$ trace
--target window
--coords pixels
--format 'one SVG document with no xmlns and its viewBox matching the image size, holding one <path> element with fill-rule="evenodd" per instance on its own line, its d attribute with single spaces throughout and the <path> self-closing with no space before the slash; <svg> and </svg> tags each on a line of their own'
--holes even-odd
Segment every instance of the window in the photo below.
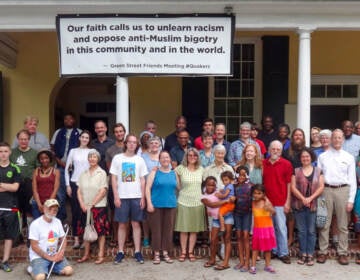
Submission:
<svg viewBox="0 0 360 280">
<path fill-rule="evenodd" d="M 256 39 L 246 42 L 235 43 L 233 47 L 233 77 L 215 77 L 211 80 L 210 89 L 212 89 L 209 107 L 215 122 L 225 124 L 227 129 L 226 139 L 229 141 L 237 140 L 239 136 L 239 127 L 242 122 L 246 121 L 250 122 L 259 121 L 258 116 L 259 108 L 258 95 L 259 86 L 256 85 L 262 80 L 258 78 L 259 64 L 258 53 L 260 49 L 257 46 Z"/>
</svg>

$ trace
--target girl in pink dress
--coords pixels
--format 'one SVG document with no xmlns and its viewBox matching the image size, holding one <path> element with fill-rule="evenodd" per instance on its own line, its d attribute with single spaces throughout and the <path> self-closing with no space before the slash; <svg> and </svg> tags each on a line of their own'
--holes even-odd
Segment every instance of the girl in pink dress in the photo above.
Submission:
<svg viewBox="0 0 360 280">
<path fill-rule="evenodd" d="M 263 251 L 265 259 L 265 266 L 264 270 L 271 273 L 275 273 L 274 268 L 270 265 L 271 257 L 271 251 L 276 245 L 275 233 L 272 220 L 272 216 L 275 212 L 274 208 L 271 203 L 265 195 L 265 186 L 258 184 L 252 187 L 252 198 L 253 196 L 252 210 L 254 221 L 253 227 L 252 246 L 252 265 L 249 271 L 252 274 L 256 274 L 256 262 L 259 251 Z"/>
</svg>

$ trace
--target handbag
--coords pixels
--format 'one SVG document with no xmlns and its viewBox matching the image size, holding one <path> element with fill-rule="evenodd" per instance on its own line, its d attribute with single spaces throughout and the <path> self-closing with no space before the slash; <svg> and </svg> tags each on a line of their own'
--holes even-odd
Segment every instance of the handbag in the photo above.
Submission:
<svg viewBox="0 0 360 280">
<path fill-rule="evenodd" d="M 84 241 L 93 242 L 97 240 L 98 239 L 98 235 L 94 226 L 93 216 L 91 211 L 90 208 L 87 212 L 86 226 L 85 228 L 83 237 Z"/>
<path fill-rule="evenodd" d="M 317 228 L 322 228 L 324 227 L 326 223 L 328 218 L 327 217 L 328 213 L 326 203 L 325 197 L 321 195 L 317 199 L 317 205 L 316 220 L 316 224 Z"/>
</svg>

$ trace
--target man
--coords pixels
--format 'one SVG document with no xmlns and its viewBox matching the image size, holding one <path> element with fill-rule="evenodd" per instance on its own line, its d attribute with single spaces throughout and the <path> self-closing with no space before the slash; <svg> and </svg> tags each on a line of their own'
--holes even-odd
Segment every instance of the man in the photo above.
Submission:
<svg viewBox="0 0 360 280">
<path fill-rule="evenodd" d="M 272 141 L 277 139 L 278 132 L 277 134 L 277 132 L 274 128 L 273 118 L 271 116 L 267 115 L 265 115 L 262 119 L 261 123 L 262 125 L 262 129 L 263 130 L 259 131 L 258 138 L 259 139 L 263 141 L 265 145 L 267 148 Z"/>
<path fill-rule="evenodd" d="M 357 187 L 356 180 L 355 164 L 354 157 L 349 153 L 342 149 L 342 147 L 344 140 L 344 133 L 340 129 L 336 129 L 332 132 L 331 139 L 331 145 L 330 149 L 321 154 L 318 159 L 318 167 L 323 170 L 325 186 L 323 194 L 325 197 L 327 209 L 328 210 L 327 221 L 324 227 L 319 232 L 319 249 L 317 261 L 319 263 L 325 263 L 327 258 L 327 253 L 329 242 L 329 231 L 332 217 L 334 212 L 336 214 L 339 240 L 339 243 L 337 249 L 339 264 L 346 265 L 349 263 L 347 255 L 348 253 L 348 214 L 352 211 Z"/>
<path fill-rule="evenodd" d="M 186 150 L 192 146 L 189 143 L 189 133 L 184 129 L 180 129 L 178 132 L 178 138 L 177 136 L 178 141 L 177 145 L 176 145 L 171 149 L 170 154 L 172 163 L 171 163 L 173 168 L 181 164 L 182 161 Z"/>
<path fill-rule="evenodd" d="M 356 135 L 360 135 L 360 121 L 356 121 L 354 127 L 355 125 L 354 132 Z"/>
<path fill-rule="evenodd" d="M 145 124 L 144 130 L 149 131 L 153 136 L 157 136 L 156 131 L 157 133 L 157 124 L 152 120 L 148 120 Z M 161 142 L 161 148 L 162 150 L 165 146 L 165 141 L 162 137 L 158 136 L 160 138 Z"/>
<path fill-rule="evenodd" d="M 4 249 L 2 261 L 0 264 L 0 268 L 6 272 L 11 272 L 12 270 L 8 262 L 13 242 L 17 237 L 20 231 L 18 215 L 18 202 L 16 193 L 19 187 L 21 179 L 20 174 L 20 169 L 14 164 L 10 162 L 11 149 L 9 143 L 0 142 L 0 218 L 0 240 L 4 240 Z"/>
<path fill-rule="evenodd" d="M 66 200 L 66 194 L 65 171 L 65 167 L 68 154 L 71 149 L 77 147 L 79 144 L 79 137 L 82 129 L 75 128 L 75 117 L 73 113 L 68 113 L 64 115 L 64 127 L 60 128 L 56 130 L 51 140 L 51 147 L 55 154 L 55 158 L 57 166 L 60 171 L 60 185 L 57 196 L 58 200 L 60 204 L 60 208 L 57 216 L 60 220 L 64 221 L 66 218 L 66 210 L 65 206 Z"/>
<path fill-rule="evenodd" d="M 345 138 L 342 148 L 349 153 L 352 154 L 355 160 L 359 156 L 360 146 L 360 136 L 355 134 L 354 133 L 354 126 L 352 122 L 348 120 L 346 120 L 342 122 L 342 130 L 344 134 Z"/>
<path fill-rule="evenodd" d="M 211 118 L 207 118 L 203 121 L 202 126 L 202 131 L 201 135 L 197 137 L 195 138 L 194 142 L 194 146 L 196 149 L 201 150 L 205 147 L 204 146 L 202 142 L 202 138 L 201 136 L 204 132 L 210 133 L 212 136 L 214 132 L 214 122 Z M 215 137 L 214 138 L 215 140 Z"/>
<path fill-rule="evenodd" d="M 118 252 L 116 255 L 114 262 L 116 264 L 120 263 L 124 257 L 124 247 L 126 236 L 128 219 L 130 218 L 133 232 L 133 239 L 135 248 L 135 252 L 134 256 L 137 262 L 143 264 L 144 260 L 140 250 L 141 242 L 141 227 L 139 223 L 143 221 L 145 202 L 145 177 L 148 173 L 145 162 L 142 157 L 136 155 L 136 151 L 138 144 L 138 138 L 133 134 L 128 134 L 125 139 L 125 148 L 124 152 L 115 156 L 112 161 L 110 169 L 110 173 L 112 176 L 112 188 L 114 197 L 115 211 L 114 220 L 119 223 L 118 230 Z"/>
<path fill-rule="evenodd" d="M 214 146 L 218 144 L 222 145 L 225 147 L 226 151 L 227 154 L 229 150 L 231 143 L 226 140 L 225 141 L 226 132 L 226 128 L 225 124 L 221 123 L 217 123 L 215 126 L 215 132 L 214 130 L 215 135 Z M 227 160 L 227 157 L 226 158 Z"/>
<path fill-rule="evenodd" d="M 59 202 L 55 199 L 49 199 L 44 202 L 44 214 L 35 220 L 33 222 L 30 226 L 29 234 L 30 246 L 29 252 L 30 266 L 28 267 L 28 271 L 34 280 L 45 280 L 53 262 L 55 262 L 53 270 L 54 273 L 60 275 L 69 276 L 73 274 L 73 269 L 69 264 L 64 255 L 67 243 L 65 233 L 60 220 L 56 218 L 59 207 Z M 63 240 L 64 240 L 62 248 L 58 248 Z"/>
<path fill-rule="evenodd" d="M 105 122 L 101 120 L 99 120 L 94 123 L 94 129 L 97 136 L 98 137 L 94 139 L 93 138 L 92 145 L 100 154 L 101 158 L 99 162 L 99 166 L 108 173 L 108 169 L 106 165 L 105 155 L 108 148 L 114 144 L 115 142 L 114 140 L 107 136 L 107 126 Z"/>
<path fill-rule="evenodd" d="M 111 165 L 112 160 L 114 156 L 123 152 L 124 150 L 124 140 L 126 132 L 125 126 L 121 123 L 116 123 L 113 128 L 113 132 L 115 139 L 115 143 L 106 150 L 105 157 L 106 164 L 107 170 L 109 170 Z M 117 232 L 118 224 L 113 220 L 115 207 L 114 202 L 113 192 L 112 191 L 108 191 L 108 203 L 110 210 L 111 213 L 110 218 L 111 216 L 110 222 L 112 225 L 112 232 L 111 230 L 112 238 L 111 245 L 115 247 L 117 243 Z M 111 180 L 110 183 L 111 185 Z"/>
<path fill-rule="evenodd" d="M 49 150 L 50 146 L 49 141 L 45 135 L 37 131 L 37 129 L 39 122 L 38 118 L 33 116 L 27 116 L 24 121 L 24 129 L 28 130 L 30 134 L 30 139 L 29 146 L 35 150 L 38 151 L 45 149 Z M 12 147 L 12 148 L 16 148 L 18 145 L 17 137 L 16 136 L 13 142 Z"/>
<path fill-rule="evenodd" d="M 274 207 L 276 213 L 273 217 L 277 246 L 272 252 L 284 263 L 287 264 L 291 263 L 288 250 L 286 219 L 286 215 L 290 209 L 290 198 L 291 200 L 290 185 L 293 169 L 291 163 L 287 160 L 281 157 L 282 151 L 282 145 L 280 141 L 276 140 L 270 143 L 269 150 L 270 158 L 263 160 L 263 181 L 266 191 L 266 195 Z"/>
<path fill-rule="evenodd" d="M 173 147 L 177 144 L 177 134 L 179 130 L 188 128 L 187 127 L 187 121 L 185 117 L 183 116 L 178 116 L 175 120 L 175 131 L 168 135 L 165 139 L 165 147 L 164 149 L 170 152 Z"/>
<path fill-rule="evenodd" d="M 29 225 L 32 221 L 32 210 L 31 205 L 29 202 L 33 195 L 32 188 L 32 181 L 33 173 L 36 167 L 37 163 L 37 151 L 33 149 L 29 146 L 30 134 L 27 130 L 23 129 L 17 133 L 18 146 L 12 150 L 10 157 L 10 161 L 18 166 L 20 170 L 21 176 L 21 181 L 19 189 L 17 193 L 19 202 L 19 208 L 23 218 L 23 223 Z"/>
<path fill-rule="evenodd" d="M 247 144 L 255 144 L 257 147 L 260 155 L 260 149 L 258 145 L 255 141 L 251 139 L 251 124 L 248 122 L 243 122 L 240 126 L 239 134 L 240 136 L 239 140 L 234 141 L 230 146 L 230 148 L 228 154 L 228 161 L 229 165 L 233 167 L 241 160 L 242 156 L 242 152 L 244 148 Z"/>
</svg>

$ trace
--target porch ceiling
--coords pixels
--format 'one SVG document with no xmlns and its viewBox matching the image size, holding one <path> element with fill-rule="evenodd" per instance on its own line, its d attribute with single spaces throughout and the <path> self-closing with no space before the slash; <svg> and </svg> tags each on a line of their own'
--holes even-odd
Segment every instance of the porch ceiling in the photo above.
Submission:
<svg viewBox="0 0 360 280">
<path fill-rule="evenodd" d="M 55 18 L 57 14 L 96 13 L 119 13 L 123 14 L 144 13 L 223 13 L 225 7 L 232 7 L 232 11 L 236 16 L 236 28 L 243 30 L 292 30 L 300 28 L 305 28 L 325 30 L 360 30 L 360 1 L 277 1 L 271 0 L 256 1 L 252 0 L 222 1 L 217 0 L 207 1 L 203 0 L 193 1 L 188 0 L 176 1 L 172 0 L 152 1 L 148 0 L 136 1 L 106 0 L 91 1 L 81 0 L 74 1 L 68 0 L 52 1 L 46 0 L 30 1 L 17 1 L 1 0 L 0 5 L 0 31 L 36 31 L 55 30 Z"/>
</svg>

